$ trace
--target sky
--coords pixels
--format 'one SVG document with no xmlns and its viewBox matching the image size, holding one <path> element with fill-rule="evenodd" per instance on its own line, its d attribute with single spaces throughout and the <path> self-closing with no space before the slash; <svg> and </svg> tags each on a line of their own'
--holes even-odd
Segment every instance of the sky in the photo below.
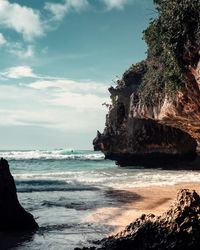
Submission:
<svg viewBox="0 0 200 250">
<path fill-rule="evenodd" d="M 122 76 L 123 72 L 134 63 L 138 62 L 146 57 L 146 46 L 142 38 L 142 31 L 148 26 L 149 20 L 155 15 L 153 0 L 0 0 L 0 134 L 0 149 L 49 149 L 60 148 L 83 149 L 92 149 L 92 142 L 97 130 L 103 131 L 107 110 L 103 103 L 109 103 L 109 94 L 107 90 L 111 85 L 115 85 L 114 81 Z"/>
</svg>

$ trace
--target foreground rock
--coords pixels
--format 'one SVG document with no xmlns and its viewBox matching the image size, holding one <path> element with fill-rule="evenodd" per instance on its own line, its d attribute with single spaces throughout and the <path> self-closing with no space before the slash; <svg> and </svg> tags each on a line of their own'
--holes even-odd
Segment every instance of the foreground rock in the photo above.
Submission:
<svg viewBox="0 0 200 250">
<path fill-rule="evenodd" d="M 97 249 L 104 250 L 153 250 L 174 249 L 179 250 L 185 249 L 190 250 L 196 250 L 200 249 L 200 197 L 196 192 L 185 189 L 178 192 L 176 201 L 163 215 L 158 217 L 152 214 L 147 215 L 143 215 L 134 222 L 127 226 L 125 230 L 118 234 L 112 237 L 107 238 L 101 241 L 101 247 L 99 248 L 91 247 L 93 248 L 82 248 L 85 250 L 93 250 Z"/>
<path fill-rule="evenodd" d="M 5 159 L 1 158 L 0 163 L 0 231 L 9 231 L 30 230 L 34 230 L 38 229 L 38 225 L 31 214 L 25 211 L 25 210 L 20 204 L 17 197 L 16 188 L 14 180 L 10 172 L 8 163 Z"/>
</svg>

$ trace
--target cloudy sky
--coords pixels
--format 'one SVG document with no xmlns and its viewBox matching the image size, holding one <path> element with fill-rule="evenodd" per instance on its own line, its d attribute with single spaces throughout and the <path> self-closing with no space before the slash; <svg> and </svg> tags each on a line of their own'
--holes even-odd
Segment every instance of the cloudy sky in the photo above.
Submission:
<svg viewBox="0 0 200 250">
<path fill-rule="evenodd" d="M 139 61 L 145 57 L 146 47 L 142 38 L 142 32 L 148 24 L 149 20 L 155 14 L 152 0 L 0 0 L 0 53 L 1 57 L 0 64 L 0 149 L 30 149 L 65 148 L 88 149 L 92 148 L 92 140 L 95 136 L 97 129 L 102 130 L 104 126 L 106 110 L 101 104 L 109 101 L 109 94 L 107 90 L 116 78 L 121 76 L 124 70 L 128 68 L 131 64 Z"/>
</svg>

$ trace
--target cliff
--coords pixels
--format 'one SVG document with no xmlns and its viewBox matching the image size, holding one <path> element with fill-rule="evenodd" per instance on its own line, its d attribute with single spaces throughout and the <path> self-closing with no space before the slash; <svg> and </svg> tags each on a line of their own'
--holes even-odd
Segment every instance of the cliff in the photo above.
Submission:
<svg viewBox="0 0 200 250">
<path fill-rule="evenodd" d="M 116 160 L 119 165 L 136 165 L 134 164 L 153 165 L 161 161 L 165 163 L 189 160 L 194 160 L 197 148 L 200 141 L 200 28 L 200 2 L 183 0 L 179 1 L 174 0 L 166 1 L 155 0 L 156 9 L 158 13 L 158 17 L 150 23 L 149 27 L 144 32 L 144 38 L 148 45 L 147 58 L 143 61 L 130 67 L 124 74 L 121 80 L 117 80 L 117 86 L 108 88 L 111 95 L 112 103 L 107 114 L 105 128 L 103 133 L 98 132 L 96 137 L 93 142 L 95 150 L 100 150 L 104 153 L 106 158 Z"/>
</svg>

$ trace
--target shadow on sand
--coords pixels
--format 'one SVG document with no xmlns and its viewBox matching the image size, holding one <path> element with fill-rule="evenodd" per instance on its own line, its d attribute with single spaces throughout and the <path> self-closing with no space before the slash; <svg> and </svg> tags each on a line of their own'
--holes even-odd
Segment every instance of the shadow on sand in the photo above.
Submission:
<svg viewBox="0 0 200 250">
<path fill-rule="evenodd" d="M 111 199 L 117 202 L 118 203 L 123 203 L 125 205 L 142 199 L 142 196 L 141 196 L 136 193 L 126 190 L 109 189 L 105 191 L 105 195 L 106 197 Z"/>
</svg>

